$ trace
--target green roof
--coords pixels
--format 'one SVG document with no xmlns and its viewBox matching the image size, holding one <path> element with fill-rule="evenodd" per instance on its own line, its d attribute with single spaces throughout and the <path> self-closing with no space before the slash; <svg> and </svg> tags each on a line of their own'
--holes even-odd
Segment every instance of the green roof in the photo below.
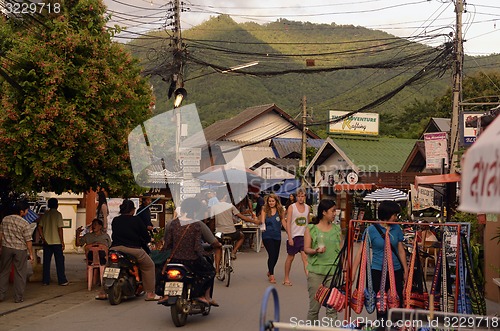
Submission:
<svg viewBox="0 0 500 331">
<path fill-rule="evenodd" d="M 389 138 L 384 137 L 376 138 L 365 138 L 361 137 L 357 138 L 330 137 L 354 164 L 362 171 L 400 172 L 404 164 L 411 152 L 417 140 L 413 139 Z"/>
</svg>

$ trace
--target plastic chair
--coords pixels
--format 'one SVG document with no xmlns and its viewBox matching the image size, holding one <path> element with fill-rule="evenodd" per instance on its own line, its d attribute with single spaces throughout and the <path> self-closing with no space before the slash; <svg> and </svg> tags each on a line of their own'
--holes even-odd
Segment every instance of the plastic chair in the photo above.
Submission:
<svg viewBox="0 0 500 331">
<path fill-rule="evenodd" d="M 103 273 L 106 266 L 106 263 L 101 264 L 100 259 L 99 252 L 102 251 L 104 252 L 106 261 L 107 262 L 108 252 L 108 247 L 103 244 L 90 244 L 85 246 L 85 255 L 87 260 L 87 270 L 88 290 L 91 291 L 92 285 L 95 285 L 97 281 L 96 280 L 97 276 L 96 273 L 99 272 L 101 285 L 103 281 Z M 89 253 L 92 257 L 92 262 L 88 261 Z"/>
</svg>

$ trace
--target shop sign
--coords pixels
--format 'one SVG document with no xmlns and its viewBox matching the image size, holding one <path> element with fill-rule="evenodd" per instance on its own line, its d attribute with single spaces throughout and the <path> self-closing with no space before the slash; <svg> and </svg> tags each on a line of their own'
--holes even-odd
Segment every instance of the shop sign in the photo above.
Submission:
<svg viewBox="0 0 500 331">
<path fill-rule="evenodd" d="M 444 158 L 445 167 L 448 167 L 447 139 L 447 132 L 439 132 L 435 133 L 428 133 L 424 134 L 425 153 L 426 159 L 426 169 L 441 169 L 442 165 L 442 161 Z"/>
<path fill-rule="evenodd" d="M 330 123 L 329 130 L 330 133 L 339 134 L 372 135 L 379 135 L 379 114 L 375 113 L 357 113 L 334 123 Z M 330 111 L 329 114 L 330 121 L 333 121 L 342 117 L 349 113 L 345 111 Z"/>
</svg>

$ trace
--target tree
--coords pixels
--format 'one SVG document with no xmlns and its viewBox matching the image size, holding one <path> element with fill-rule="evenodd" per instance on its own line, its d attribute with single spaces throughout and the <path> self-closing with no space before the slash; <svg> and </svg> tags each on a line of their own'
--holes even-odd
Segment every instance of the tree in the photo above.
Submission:
<svg viewBox="0 0 500 331">
<path fill-rule="evenodd" d="M 391 120 L 392 125 L 388 126 L 392 129 L 393 134 L 399 137 L 408 138 L 419 138 L 431 117 L 451 118 L 452 112 L 452 91 L 450 87 L 441 97 L 438 97 L 431 101 L 423 101 L 415 99 L 410 105 L 406 106 L 401 114 L 395 120 Z M 463 100 L 468 100 L 472 102 L 498 102 L 498 87 L 500 84 L 500 72 L 493 72 L 485 73 L 481 72 L 467 77 L 463 80 L 462 96 Z M 468 111 L 487 111 L 493 107 L 489 105 L 483 105 L 470 108 L 464 110 Z"/>
<path fill-rule="evenodd" d="M 61 3 L 61 12 L 57 15 L 49 15 L 40 22 L 40 17 L 27 27 L 6 37 L 9 30 L 1 25 L 10 24 L 0 20 L 0 31 L 7 42 L 0 44 L 0 66 L 18 83 L 22 90 L 0 78 L 0 146 L 0 178 L 8 179 L 14 190 L 53 191 L 60 193 L 64 191 L 83 192 L 100 187 L 106 188 L 111 192 L 126 194 L 135 188 L 127 147 L 127 136 L 130 131 L 150 116 L 153 102 L 150 88 L 145 78 L 141 77 L 138 64 L 120 44 L 111 41 L 113 30 L 106 28 L 105 8 L 101 0 L 67 0 Z"/>
</svg>

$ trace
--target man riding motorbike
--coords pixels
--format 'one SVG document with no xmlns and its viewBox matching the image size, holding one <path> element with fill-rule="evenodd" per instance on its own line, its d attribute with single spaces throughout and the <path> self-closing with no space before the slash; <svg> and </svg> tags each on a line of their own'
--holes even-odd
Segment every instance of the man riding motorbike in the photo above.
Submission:
<svg viewBox="0 0 500 331">
<path fill-rule="evenodd" d="M 164 249 L 171 249 L 171 256 L 164 267 L 162 273 L 164 273 L 167 263 L 179 263 L 185 265 L 193 272 L 199 276 L 199 295 L 196 300 L 214 306 L 219 306 L 217 302 L 211 298 L 210 294 L 215 275 L 215 270 L 212 264 L 204 257 L 205 251 L 202 245 L 203 232 L 207 236 L 207 230 L 202 228 L 207 226 L 195 218 L 196 214 L 201 204 L 196 198 L 188 198 L 183 201 L 181 205 L 181 212 L 179 217 L 171 221 L 165 231 L 165 244 Z M 212 238 L 208 241 L 213 247 L 220 248 L 220 244 L 211 234 Z M 168 300 L 168 297 L 163 297 L 160 302 Z"/>
<path fill-rule="evenodd" d="M 141 272 L 144 289 L 146 293 L 145 301 L 156 301 L 161 298 L 154 293 L 155 285 L 155 267 L 154 263 L 148 254 L 150 249 L 147 246 L 151 239 L 146 227 L 142 221 L 138 216 L 134 216 L 135 208 L 133 201 L 129 200 L 124 200 L 120 207 L 120 215 L 114 218 L 112 224 L 112 242 L 111 249 L 120 251 L 132 255 L 137 259 Z"/>
</svg>

